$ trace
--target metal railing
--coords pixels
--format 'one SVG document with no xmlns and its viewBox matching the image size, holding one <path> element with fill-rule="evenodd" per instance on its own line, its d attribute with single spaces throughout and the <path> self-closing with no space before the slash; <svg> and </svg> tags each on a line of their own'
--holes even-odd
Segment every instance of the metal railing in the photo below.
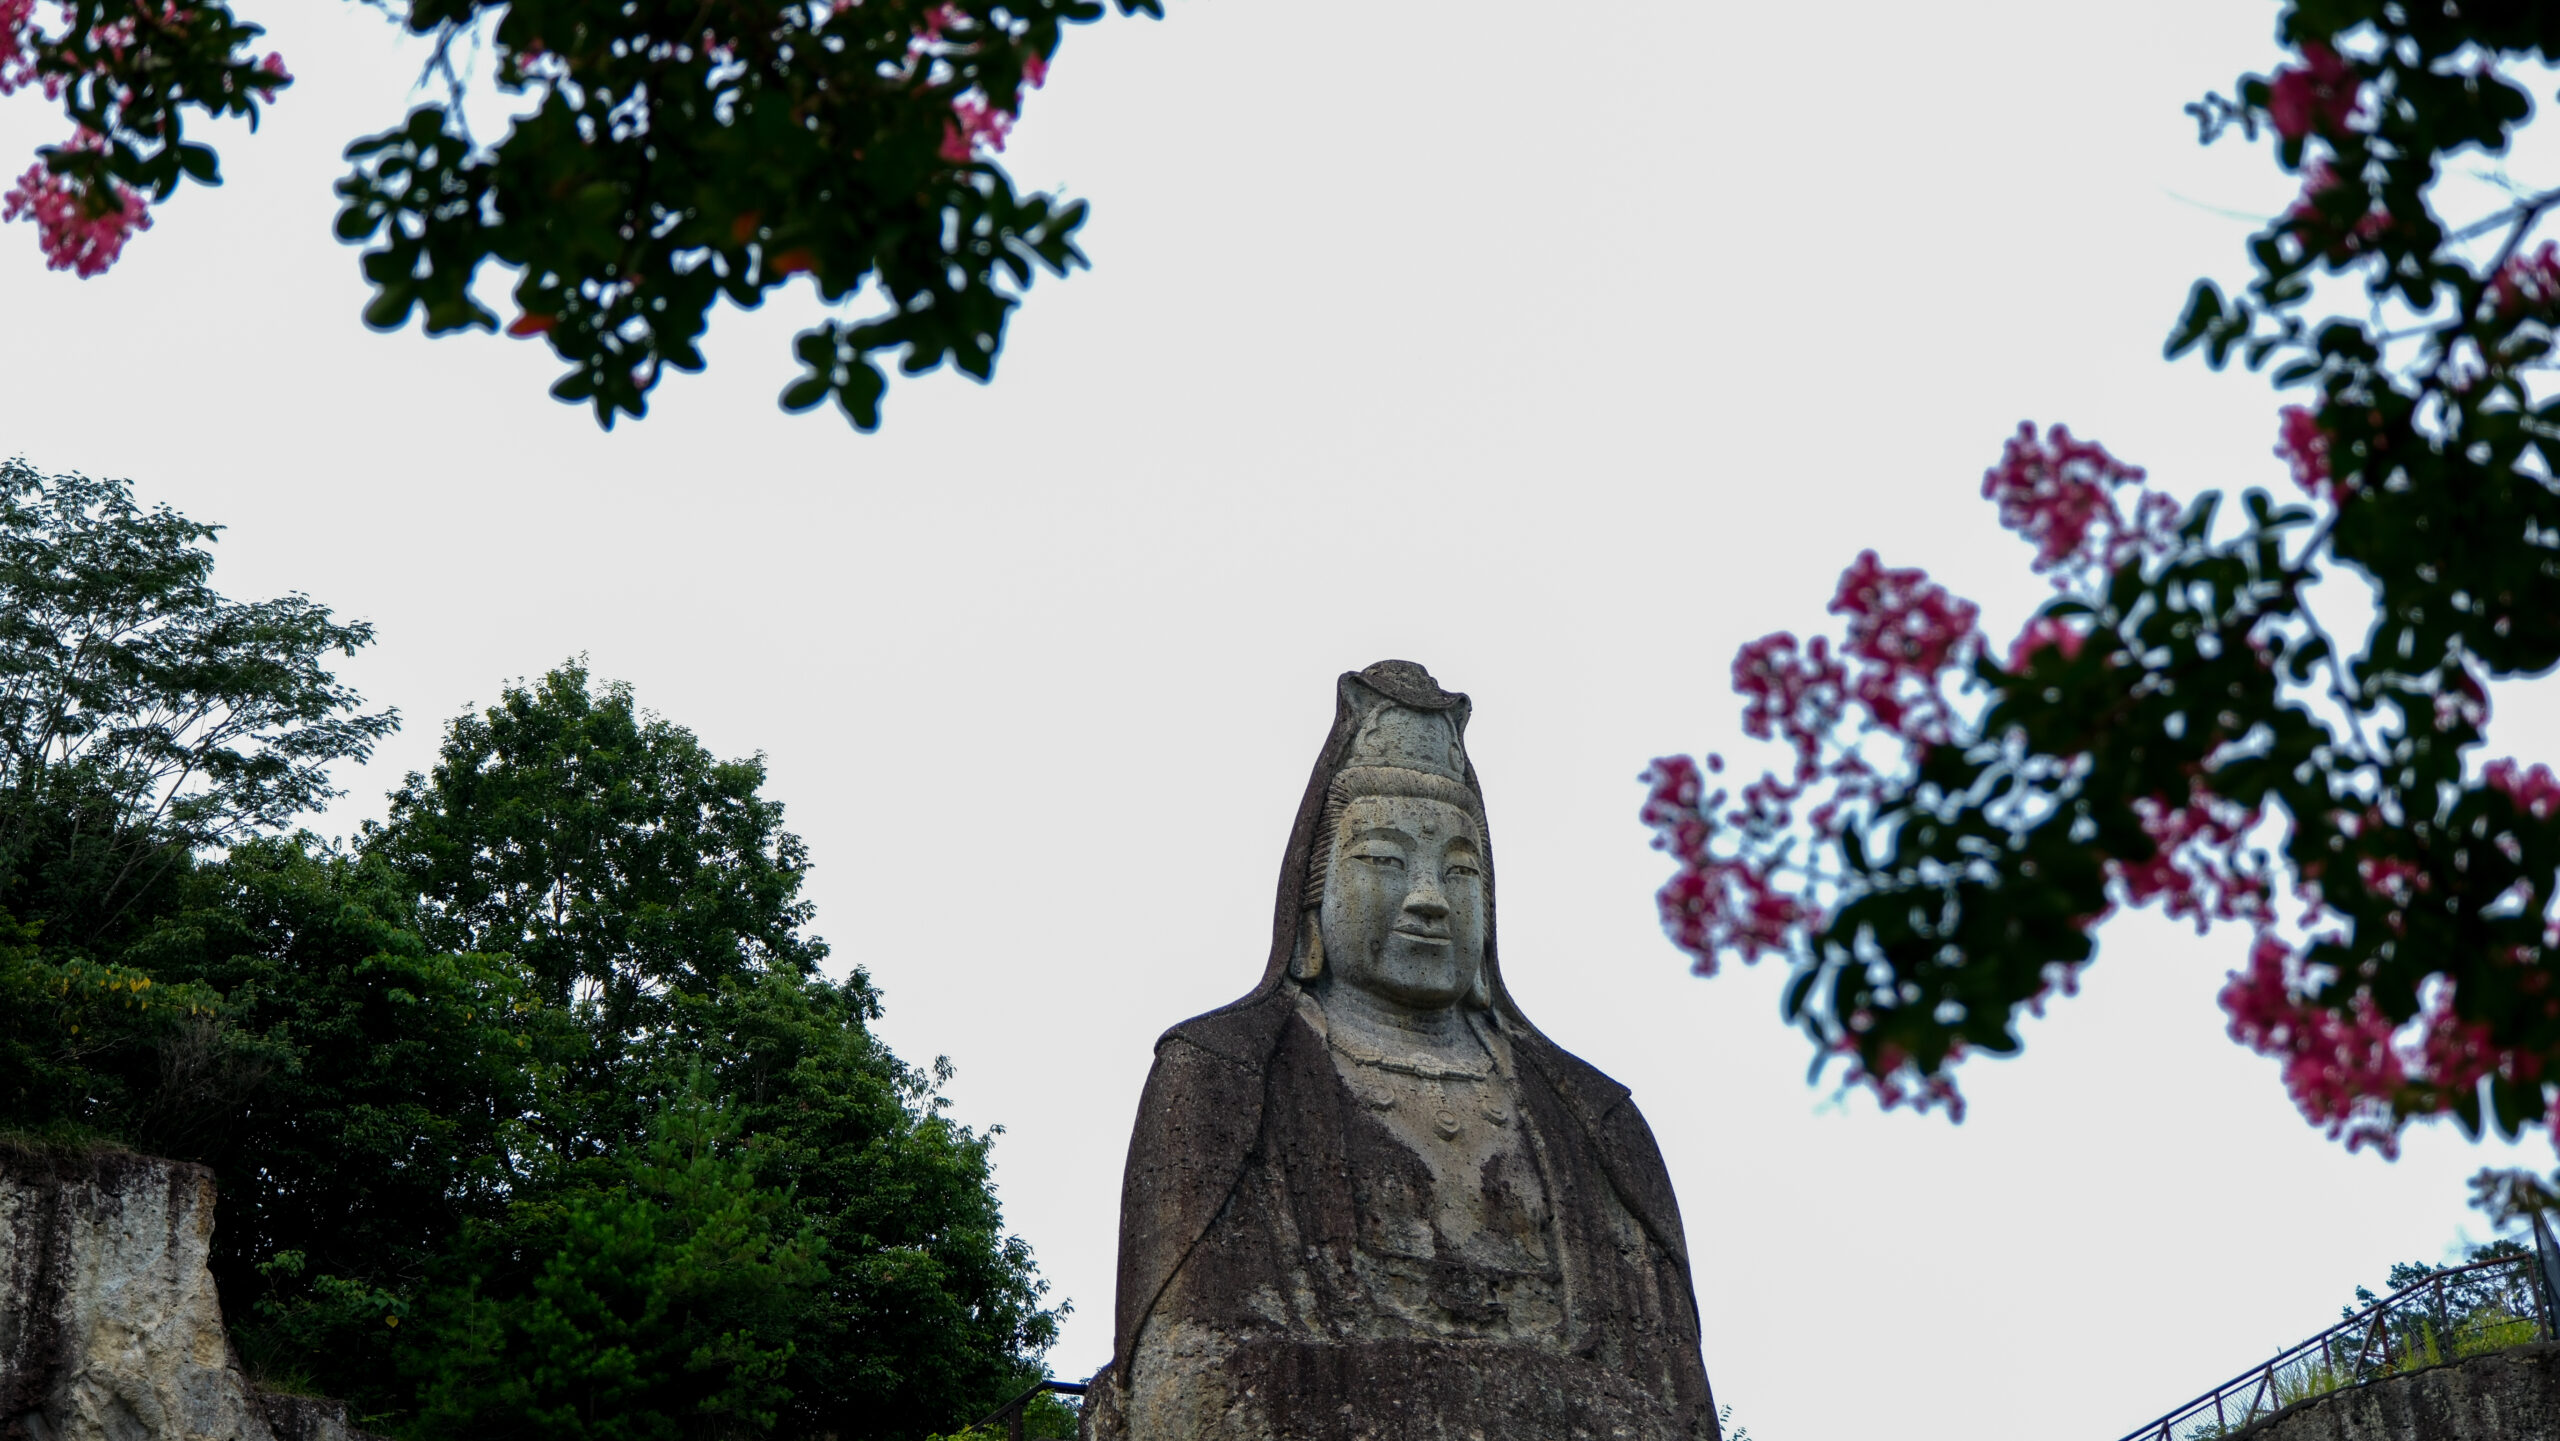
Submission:
<svg viewBox="0 0 2560 1441">
<path fill-rule="evenodd" d="M 2385 1298 L 2128 1434 L 2122 1441 L 2207 1441 L 2232 1435 L 2298 1401 L 2425 1366 L 2552 1337 L 2555 1318 L 2543 1284 L 2549 1248 L 2538 1244 L 2536 1251 L 2441 1270 Z"/>
<path fill-rule="evenodd" d="M 999 1422 L 1005 1422 L 1009 1441 L 1024 1441 L 1025 1425 L 1025 1411 L 1031 1401 L 1043 1393 L 1051 1393 L 1082 1397 L 1089 1391 L 1087 1384 L 1054 1380 L 1043 1380 L 1036 1383 L 969 1428 L 972 1433 L 987 1429 Z"/>
</svg>

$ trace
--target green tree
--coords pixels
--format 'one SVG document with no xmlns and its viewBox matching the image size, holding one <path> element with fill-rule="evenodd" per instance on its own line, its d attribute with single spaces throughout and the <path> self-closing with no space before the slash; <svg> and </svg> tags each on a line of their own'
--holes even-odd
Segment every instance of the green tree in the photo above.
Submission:
<svg viewBox="0 0 2560 1441">
<path fill-rule="evenodd" d="M 173 1117 L 91 1118 L 93 1126 L 149 1150 L 212 1165 L 223 1187 L 213 1266 L 227 1309 L 251 1362 L 355 1401 L 366 1414 L 400 1409 L 387 1316 L 400 1314 L 467 1222 L 497 1218 L 550 1170 L 537 1142 L 558 1107 L 556 1077 L 585 1049 L 586 1037 L 510 959 L 437 950 L 415 931 L 416 895 L 392 869 L 369 857 L 331 852 L 303 836 L 245 841 L 187 878 L 183 905 L 124 950 L 123 962 L 162 981 L 183 983 L 223 997 L 210 1027 L 134 1061 L 164 1073 L 191 1062 L 205 1074 L 192 1105 Z"/>
<path fill-rule="evenodd" d="M 814 1238 L 793 1213 L 786 1193 L 761 1185 L 728 1141 L 734 1133 L 722 1112 L 696 1095 L 661 1112 L 651 1136 L 616 1165 L 615 1185 L 578 1190 L 556 1205 L 520 1207 L 511 1227 L 471 1227 L 450 1265 L 462 1282 L 429 1295 L 417 1333 L 428 1343 L 406 1358 L 423 1380 L 419 1429 L 427 1435 L 596 1441 L 670 1441 L 769 1434 L 792 1393 L 785 1381 L 804 1286 L 818 1274 Z"/>
<path fill-rule="evenodd" d="M 989 1173 L 991 1139 L 948 1121 L 931 1077 L 899 1061 L 868 1030 L 880 1003 L 859 967 L 838 984 L 817 973 L 825 943 L 804 933 L 806 850 L 782 825 L 781 805 L 761 797 L 762 760 L 716 761 L 687 730 L 641 711 L 627 686 L 597 684 L 574 662 L 451 724 L 438 766 L 397 791 L 390 818 L 365 836 L 367 853 L 402 871 L 427 901 L 427 931 L 449 947 L 513 952 L 587 1031 L 587 1048 L 563 1069 L 560 1108 L 544 1122 L 551 1153 L 566 1165 L 640 1145 L 659 1114 L 698 1090 L 733 1107 L 737 1143 L 759 1182 L 782 1194 L 814 1239 L 822 1271 L 796 1315 L 780 1422 L 788 1434 L 909 1437 L 969 1421 L 1039 1375 L 1034 1360 L 1056 1335 L 1027 1246 L 1004 1232 Z"/>
<path fill-rule="evenodd" d="M 762 796 L 763 758 L 719 761 L 687 729 L 639 711 L 627 684 L 593 685 L 583 663 L 572 661 L 529 686 L 508 686 L 497 706 L 452 721 L 432 774 L 412 774 L 393 795 L 388 822 L 367 828 L 363 846 L 407 875 L 427 901 L 427 934 L 448 948 L 511 953 L 540 977 L 555 1002 L 593 1004 L 609 1032 L 664 1024 L 670 994 L 715 992 L 723 983 L 769 970 L 811 974 L 827 953 L 823 943 L 800 934 L 812 910 L 799 893 L 809 866 L 805 845 L 782 827 L 783 806 Z"/>
<path fill-rule="evenodd" d="M 369 624 L 337 621 L 328 609 L 298 594 L 253 603 L 224 598 L 209 583 L 217 527 L 134 502 L 128 481 L 42 475 L 22 460 L 0 461 L 0 906 L 43 927 L 47 945 L 102 949 L 152 911 L 154 890 L 172 879 L 197 851 L 280 826 L 329 799 L 328 767 L 363 757 L 398 724 L 393 711 L 372 711 L 326 667 L 330 653 L 349 655 L 374 639 Z"/>
<path fill-rule="evenodd" d="M 972 1421 L 1041 1376 L 1036 1360 L 1055 1340 L 1058 1315 L 1039 1305 L 1044 1290 L 1026 1242 L 1005 1233 L 991 1178 L 992 1133 L 976 1133 L 945 1118 L 936 1085 L 950 1073 L 946 1062 L 927 1075 L 898 1061 L 866 1028 L 880 1008 L 868 985 L 771 973 L 713 995 L 688 998 L 660 1067 L 699 1063 L 733 1105 L 756 1173 L 765 1184 L 788 1193 L 820 1244 L 825 1273 L 797 1320 L 798 1347 L 789 1363 L 785 1434 L 912 1437 Z"/>
</svg>

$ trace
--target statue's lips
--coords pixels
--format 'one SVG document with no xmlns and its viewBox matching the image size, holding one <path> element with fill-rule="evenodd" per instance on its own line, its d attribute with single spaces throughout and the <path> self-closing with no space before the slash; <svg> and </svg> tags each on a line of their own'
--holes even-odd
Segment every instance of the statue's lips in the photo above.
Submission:
<svg viewBox="0 0 2560 1441">
<path fill-rule="evenodd" d="M 1408 940 L 1426 944 L 1445 945 L 1450 943 L 1451 937 L 1445 934 L 1433 934 L 1398 928 L 1392 933 Z"/>
</svg>

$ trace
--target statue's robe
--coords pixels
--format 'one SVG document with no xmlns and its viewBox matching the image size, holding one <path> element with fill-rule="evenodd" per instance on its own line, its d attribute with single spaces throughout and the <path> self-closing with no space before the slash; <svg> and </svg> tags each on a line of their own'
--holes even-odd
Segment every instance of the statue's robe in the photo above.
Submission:
<svg viewBox="0 0 2560 1441">
<path fill-rule="evenodd" d="M 1381 1239 L 1430 1226 L 1432 1170 L 1346 1082 L 1299 983 L 1280 979 L 1235 1005 L 1174 1027 L 1160 1040 L 1130 1148 L 1124 1185 L 1114 1363 L 1094 1380 L 1084 1430 L 1090 1441 L 1567 1441 L 1713 1441 L 1717 1434 L 1681 1222 L 1662 1157 L 1626 1089 L 1497 1008 L 1472 1017 L 1495 1034 L 1522 1139 L 1538 1173 L 1526 1181 L 1527 1260 L 1505 1267 L 1448 1255 L 1417 1270 L 1414 1249 Z M 1411 1282 L 1393 1296 L 1378 1294 L 1391 1272 Z M 1487 1167 L 1488 1195 L 1505 1188 Z"/>
</svg>

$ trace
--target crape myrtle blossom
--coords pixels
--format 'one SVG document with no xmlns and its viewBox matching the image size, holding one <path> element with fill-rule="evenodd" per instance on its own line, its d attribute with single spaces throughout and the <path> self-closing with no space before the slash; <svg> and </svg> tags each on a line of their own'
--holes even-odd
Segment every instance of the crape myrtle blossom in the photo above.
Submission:
<svg viewBox="0 0 2560 1441">
<path fill-rule="evenodd" d="M 994 108 L 980 97 L 964 95 L 953 101 L 953 119 L 945 124 L 944 137 L 939 153 L 941 158 L 956 165 L 970 164 L 986 151 L 1002 152 L 1013 117 L 1009 112 Z"/>
<path fill-rule="evenodd" d="M 2312 496 L 2335 503 L 2344 497 L 2332 475 L 2329 439 L 2313 409 L 2291 405 L 2280 412 L 2280 433 L 2275 455 L 2286 461 L 2295 483 Z"/>
<path fill-rule="evenodd" d="M 2303 188 L 2284 216 L 2286 234 L 2307 254 L 2320 256 L 2334 265 L 2342 265 L 2370 250 L 2390 224 L 2390 214 L 2374 205 L 2371 192 L 2358 175 L 2353 183 L 2334 169 L 2328 159 L 2316 156 L 2303 168 Z"/>
<path fill-rule="evenodd" d="M 938 157 L 952 165 L 968 166 L 1004 149 L 1007 135 L 1017 118 L 1012 111 L 995 105 L 983 92 L 973 88 L 955 95 L 951 101 L 951 117 L 944 125 Z M 928 74 L 933 58 L 973 46 L 979 41 L 961 34 L 974 25 L 968 13 L 946 2 L 927 11 L 923 23 L 910 40 L 909 53 Z M 1023 83 L 1035 89 L 1044 85 L 1049 69 L 1048 58 L 1033 49 L 1021 57 Z"/>
<path fill-rule="evenodd" d="M 1802 964 L 1825 948 L 1862 944 L 1829 929 L 1863 884 L 1860 857 L 1873 853 L 1880 817 L 1913 793 L 1935 750 L 1985 745 L 1984 724 L 2002 686 L 2028 684 L 2048 666 L 2077 667 L 2088 652 L 2090 608 L 2118 571 L 2160 560 L 2178 544 L 2179 506 L 2143 483 L 2145 473 L 2063 427 L 2020 426 L 1981 485 L 2001 524 L 2034 546 L 2034 565 L 2062 594 L 2028 622 L 1997 663 L 1978 625 L 1979 609 L 1914 569 L 1894 568 L 1865 551 L 1843 573 L 1829 609 L 1844 620 L 1842 637 L 1772 635 L 1742 646 L 1732 669 L 1745 735 L 1784 746 L 1793 764 L 1735 788 L 1709 787 L 1723 758 L 1663 757 L 1649 769 L 1642 819 L 1677 868 L 1656 899 L 1666 932 L 1702 975 L 1730 956 L 1748 963 L 1773 954 Z M 2097 855 L 2105 897 L 2070 922 L 2083 935 L 2117 908 L 2153 906 L 2200 929 L 2231 920 L 2272 935 L 2279 881 L 2253 840 L 2268 817 L 2263 807 L 2217 793 L 2209 769 L 2186 774 L 2176 791 L 2129 797 L 2130 840 L 2119 853 Z M 1849 1083 L 1866 1085 L 1882 1102 L 1961 1112 L 1961 1097 L 1943 1071 L 1966 1051 L 1960 1042 L 1926 1068 L 1895 1043 L 1861 1046 L 1860 1034 L 1877 1023 L 1871 1008 L 1831 1017 L 1841 1033 L 1827 1043 L 1850 1060 Z M 2024 1001 L 2031 1010 L 2075 982 L 2077 959 L 2060 955 Z M 2249 1034 L 2334 1040 L 2329 1033 L 2254 1027 Z M 2340 1111 L 2321 1093 L 2309 1093 L 2327 1115 Z"/>
<path fill-rule="evenodd" d="M 2302 63 L 2280 69 L 2271 82 L 2267 110 L 2270 121 L 2279 136 L 2297 141 L 2316 134 L 2334 134 L 2347 130 L 2363 99 L 2363 80 L 2353 65 L 2324 43 L 2313 41 L 2302 46 Z"/>
<path fill-rule="evenodd" d="M 2406 1117 L 2450 1110 L 2492 1076 L 2538 1084 L 2543 1070 L 2541 1058 L 2529 1050 L 2500 1046 L 2485 1023 L 2464 1019 L 2455 1011 L 2451 984 L 2433 986 L 2415 1017 L 2398 1024 L 2383 1014 L 2368 989 L 2355 989 L 2343 1007 L 2313 998 L 2336 989 L 2336 980 L 2279 937 L 2262 931 L 2254 940 L 2246 967 L 2230 976 L 2220 996 L 2232 1039 L 2281 1062 L 2283 1082 L 2304 1117 L 2353 1151 L 2370 1145 L 2386 1157 L 2395 1156 Z"/>
<path fill-rule="evenodd" d="M 1861 555 L 1834 603 L 1852 633 L 1761 638 L 1736 659 L 1745 729 L 1789 758 L 1759 781 L 1716 788 L 1683 756 L 1655 763 L 1643 816 L 1675 870 L 1659 901 L 1667 933 L 1701 971 L 1730 956 L 1786 958 L 1785 1016 L 1885 1102 L 1955 1106 L 1940 1084 L 1964 1057 L 2019 1051 L 2018 1021 L 2073 984 L 2109 915 L 2142 906 L 2242 942 L 2220 997 L 2232 1038 L 2267 1057 L 2304 1117 L 2349 1148 L 2391 1153 L 2411 1121 L 2446 1118 L 2472 1137 L 2560 1134 L 2560 782 L 2551 767 L 2485 755 L 2492 683 L 2560 672 L 2560 433 L 2547 376 L 2560 341 L 2560 211 L 2516 140 L 2538 111 L 2528 79 L 2560 63 L 2560 36 L 2534 7 L 2280 4 L 2285 63 L 2187 107 L 2202 140 L 2264 140 L 2299 192 L 2248 239 L 2246 280 L 2195 282 L 2165 351 L 2264 373 L 2285 396 L 2273 441 L 2293 484 L 2263 488 L 2247 470 L 2174 505 L 2133 470 L 2064 430 L 2021 429 L 1981 487 L 2055 592 L 2005 647 L 1949 639 L 1973 611 L 1923 576 Z M 2492 1169 L 2474 1180 L 2477 1200 L 2498 1219 L 2560 1207 L 2560 1176 Z"/>
<path fill-rule="evenodd" d="M 2396 1027 L 2380 1014 L 2369 996 L 2358 995 L 2345 1013 L 2303 999 L 2316 988 L 2294 950 L 2274 934 L 2260 934 L 2253 944 L 2245 970 L 2233 974 L 2220 995 L 2232 1038 L 2283 1062 L 2283 1081 L 2305 1117 L 2354 1150 L 2370 1143 L 2387 1155 L 2396 1154 L 2398 1126 L 2390 1102 L 2408 1082 L 2407 1068 L 2395 1040 Z"/>
<path fill-rule="evenodd" d="M 438 54 L 486 50 L 490 66 L 433 65 L 401 121 L 345 145 L 335 234 L 360 249 L 367 325 L 387 333 L 417 322 L 430 336 L 482 329 L 541 341 L 562 365 L 552 396 L 591 408 L 603 428 L 642 415 L 659 383 L 707 367 L 702 341 L 718 306 L 747 309 L 804 275 L 826 309 L 790 342 L 796 371 L 777 399 L 787 413 L 831 406 L 859 431 L 876 429 L 892 379 L 949 367 L 980 382 L 992 380 L 1012 317 L 1040 273 L 1063 278 L 1088 263 L 1078 237 L 1089 210 L 1066 193 L 1019 188 L 999 161 L 1029 91 L 1044 84 L 1065 31 L 1109 13 L 1162 18 L 1159 0 L 744 0 L 712 7 L 592 6 L 561 0 L 384 0 L 388 16 Z M 49 263 L 93 276 L 111 265 L 147 217 L 187 182 L 220 183 L 217 149 L 186 129 L 190 120 L 255 119 L 292 75 L 225 0 L 0 0 L 0 93 L 41 86 L 103 145 L 43 149 L 45 172 L 14 185 L 14 217 L 36 222 Z M 483 301 L 485 266 L 513 276 L 512 314 Z M 475 132 L 464 115 L 493 103 L 510 114 L 502 133 Z"/>
<path fill-rule="evenodd" d="M 1844 620 L 1841 638 L 1778 633 L 1744 645 L 1732 665 L 1745 735 L 1785 746 L 1794 763 L 1734 789 L 1708 787 L 1723 758 L 1664 757 L 1648 769 L 1642 818 L 1677 867 L 1656 898 L 1666 932 L 1700 974 L 1712 974 L 1725 956 L 1804 958 L 1835 915 L 1848 874 L 1829 860 L 1845 837 L 1875 825 L 1877 808 L 1937 747 L 1958 744 L 1980 724 L 1982 693 L 1975 676 L 1991 662 L 1977 607 L 1913 568 L 1892 568 L 1868 550 L 1843 571 L 1828 610 Z M 2106 566 L 2158 551 L 2177 511 L 2168 498 L 2140 488 L 2142 472 L 2058 426 L 2043 434 L 2022 424 L 1982 483 L 2002 522 L 2036 547 L 2035 567 L 2064 589 L 2104 574 Z M 1890 1043 L 1861 1055 L 1855 1039 L 1870 1017 L 1852 1012 L 1831 1047 L 1848 1061 L 1847 1083 L 1868 1087 L 1882 1103 L 1962 1113 L 1962 1098 L 1948 1077 L 1921 1073 Z M 2236 887 L 2220 872 L 2199 864 L 2196 878 L 2134 874 L 2129 888 L 2136 901 L 2174 892 L 2174 904 L 2226 908 Z M 2076 660 L 2085 632 L 2069 618 L 2034 616 L 2009 649 L 2009 669 L 2020 669 L 2044 650 Z M 2199 803 L 2163 812 L 2161 826 L 2179 843 L 2217 835 L 2209 808 Z"/>
<path fill-rule="evenodd" d="M 36 62 L 41 38 L 34 23 L 35 0 L 0 0 L 0 98 L 40 80 Z M 42 77 L 48 99 L 58 98 L 62 87 L 62 78 Z"/>
<path fill-rule="evenodd" d="M 2493 278 L 2488 289 L 2491 306 L 2496 313 L 2506 318 L 2533 315 L 2547 318 L 2560 301 L 2560 247 L 2546 240 L 2536 250 L 2510 257 Z"/>
<path fill-rule="evenodd" d="M 2066 426 L 2052 426 L 2040 440 L 2032 424 L 2023 423 L 2005 445 L 2000 462 L 1985 473 L 1981 494 L 1998 506 L 2000 523 L 2036 545 L 2035 571 L 2049 574 L 2058 590 L 2088 582 L 2093 573 L 2111 571 L 2139 557 L 2165 550 L 2179 511 L 2171 497 L 2142 488 L 2144 470 L 2115 459 L 2100 445 L 2075 439 Z M 2131 486 L 2129 510 L 2117 495 Z"/>
<path fill-rule="evenodd" d="M 1870 861 L 1892 828 L 1927 824 L 1933 757 L 2005 744 L 1991 724 L 2013 692 L 2092 661 L 2114 671 L 2136 668 L 2118 633 L 2093 654 L 2091 624 L 2120 573 L 2163 561 L 2180 542 L 2178 506 L 2142 485 L 2143 472 L 2062 428 L 2020 427 L 1981 489 L 2062 593 L 1993 663 L 1972 606 L 1914 569 L 1893 569 L 1866 551 L 1843 574 L 1829 610 L 1845 620 L 1842 637 L 1771 635 L 1741 647 L 1732 670 L 1746 736 L 1782 745 L 1792 764 L 1736 788 L 1710 786 L 1724 759 L 1661 758 L 1649 769 L 1642 819 L 1677 868 L 1656 898 L 1664 929 L 1702 975 L 1727 958 L 1784 957 L 1810 978 L 1820 956 L 1850 965 L 1870 940 L 1836 926 L 1877 878 Z M 2342 865 L 2285 876 L 2255 839 L 2286 818 L 2255 797 L 2223 793 L 2221 760 L 2259 743 L 2242 734 L 2208 749 L 2172 791 L 2127 796 L 2117 843 L 2088 838 L 2102 898 L 2067 920 L 2082 942 L 2114 909 L 2153 906 L 2199 930 L 2234 921 L 2254 935 L 2248 960 L 2220 995 L 2232 1038 L 2280 1062 L 2284 1083 L 2305 1117 L 2351 1147 L 2394 1152 L 2405 1119 L 2462 1106 L 2485 1077 L 2538 1077 L 2539 1058 L 2453 1009 L 2454 984 L 2439 979 L 2414 1013 L 2392 1014 L 2366 984 L 2342 985 L 2329 955 L 2351 924 L 2406 930 L 2435 898 L 2431 873 L 2396 847 L 2400 833 L 2374 811 L 2329 816 L 2324 831 L 2340 838 Z M 1889 1021 L 1872 998 L 1822 1019 L 1824 1049 L 1884 1105 L 1963 1112 L 1949 1069 L 1971 1049 L 1960 1036 L 1924 1066 L 1902 1039 L 1878 1038 Z M 2284 413 L 2279 451 L 2307 492 L 2339 494 L 2316 414 L 2299 406 Z M 2502 760 L 2486 767 L 2483 782 L 2532 822 L 2560 822 L 2560 775 Z M 2485 691 L 2457 666 L 2433 699 L 2438 729 L 2476 728 L 2485 721 Z M 2079 959 L 2064 950 L 2018 1001 L 2030 1012 L 2075 988 Z M 2269 640 L 2244 631 L 2243 665 L 2262 675 L 2276 664 Z M 2289 888 L 2302 905 L 2291 941 L 2277 899 Z"/>
<path fill-rule="evenodd" d="M 128 237 L 151 226 L 145 199 L 130 187 L 115 184 L 113 205 L 102 213 L 93 213 L 88 197 L 69 177 L 53 173 L 41 162 L 31 166 L 8 191 L 0 194 L 0 221 L 33 220 L 48 268 L 72 271 L 84 280 L 103 273 L 116 262 Z M 70 149 L 95 149 L 103 142 L 85 129 L 75 136 Z"/>
<path fill-rule="evenodd" d="M 74 92 L 102 105 L 109 136 L 80 123 L 68 142 L 49 149 L 0 196 L 0 221 L 31 220 L 48 267 L 91 279 L 114 266 L 131 236 L 150 228 L 149 197 L 113 169 L 118 160 L 146 154 L 177 160 L 177 168 L 205 180 L 213 176 L 208 153 L 197 162 L 177 153 L 177 129 L 137 113 L 133 72 L 175 70 L 141 41 L 146 32 L 165 47 L 184 48 L 200 31 L 210 35 L 223 60 L 192 81 L 220 97 L 206 106 L 215 113 L 255 114 L 255 102 L 271 98 L 293 80 L 281 56 L 272 52 L 253 60 L 244 47 L 257 28 L 223 29 L 224 16 L 209 17 L 173 0 L 128 0 L 128 13 L 75 29 L 69 7 L 55 6 L 63 22 L 53 34 L 38 23 L 36 0 L 0 0 L 0 97 L 34 86 L 52 101 Z M 165 197 L 175 180 L 161 182 L 158 193 Z"/>
</svg>

